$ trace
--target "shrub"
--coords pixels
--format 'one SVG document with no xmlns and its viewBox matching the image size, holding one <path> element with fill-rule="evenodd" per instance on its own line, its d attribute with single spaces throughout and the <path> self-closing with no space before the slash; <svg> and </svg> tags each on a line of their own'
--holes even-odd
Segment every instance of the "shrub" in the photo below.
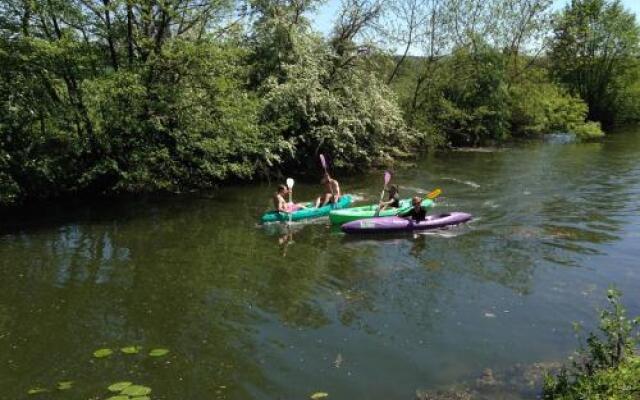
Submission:
<svg viewBox="0 0 640 400">
<path fill-rule="evenodd" d="M 600 312 L 599 334 L 591 333 L 586 337 L 585 342 L 573 358 L 570 366 L 563 368 L 557 376 L 551 376 L 547 377 L 544 388 L 544 398 L 549 399 L 636 399 L 640 391 L 640 357 L 633 355 L 638 336 L 637 329 L 640 322 L 640 318 L 629 319 L 620 300 L 620 293 L 614 289 L 610 289 L 607 294 L 609 308 Z"/>
</svg>

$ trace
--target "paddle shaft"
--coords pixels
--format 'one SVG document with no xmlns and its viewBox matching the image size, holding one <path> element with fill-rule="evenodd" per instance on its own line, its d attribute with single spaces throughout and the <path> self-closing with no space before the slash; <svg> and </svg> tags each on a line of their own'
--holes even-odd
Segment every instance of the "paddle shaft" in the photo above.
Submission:
<svg viewBox="0 0 640 400">
<path fill-rule="evenodd" d="M 290 190 L 289 195 L 289 207 L 292 207 L 292 194 Z M 292 212 L 290 208 L 289 213 L 289 224 L 293 223 L 292 222 Z"/>
<path fill-rule="evenodd" d="M 292 222 L 293 203 L 292 200 L 292 190 L 294 185 L 294 181 L 292 178 L 288 178 L 287 181 L 287 186 L 289 190 L 289 205 L 290 209 L 289 210 L 289 226 Z"/>
<path fill-rule="evenodd" d="M 385 188 L 386 188 L 391 178 L 391 174 L 389 172 L 385 172 L 384 179 L 384 184 L 380 197 L 379 204 L 374 216 L 378 217 L 381 210 L 381 208 L 380 203 L 383 201 L 384 197 Z"/>
<path fill-rule="evenodd" d="M 323 154 L 320 154 L 319 157 L 324 170 L 325 174 L 328 175 L 327 164 L 326 160 Z M 329 180 L 328 182 L 330 190 L 332 196 L 332 200 L 334 201 L 335 204 L 335 194 L 333 189 L 333 185 L 329 176 Z"/>
</svg>

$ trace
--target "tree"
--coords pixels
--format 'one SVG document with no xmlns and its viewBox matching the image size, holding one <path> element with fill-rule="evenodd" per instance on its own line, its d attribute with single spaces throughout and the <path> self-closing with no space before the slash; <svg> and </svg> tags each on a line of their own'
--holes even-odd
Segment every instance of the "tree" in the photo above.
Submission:
<svg viewBox="0 0 640 400">
<path fill-rule="evenodd" d="M 635 64 L 635 59 L 639 54 L 640 30 L 633 14 L 625 9 L 619 0 L 574 0 L 558 15 L 555 21 L 550 53 L 551 67 L 555 77 L 573 93 L 581 97 L 589 105 L 589 120 L 600 121 L 608 127 L 618 120 L 621 105 L 626 94 L 626 87 L 631 83 L 627 74 Z"/>
<path fill-rule="evenodd" d="M 509 75 L 508 79 L 511 84 L 526 73 L 526 69 L 533 67 L 536 60 L 546 47 L 544 36 L 548 34 L 548 30 L 551 18 L 550 7 L 553 1 L 549 0 L 494 0 L 493 8 L 496 22 L 492 40 L 497 48 L 502 49 L 504 55 L 508 57 Z"/>
</svg>

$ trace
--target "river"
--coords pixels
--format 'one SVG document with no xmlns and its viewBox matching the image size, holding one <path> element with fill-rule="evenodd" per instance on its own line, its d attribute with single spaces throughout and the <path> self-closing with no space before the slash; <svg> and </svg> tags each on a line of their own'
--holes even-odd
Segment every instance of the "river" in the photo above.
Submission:
<svg viewBox="0 0 640 400">
<path fill-rule="evenodd" d="M 562 361 L 578 346 L 571 322 L 582 322 L 587 330 L 597 325 L 597 308 L 605 305 L 606 288 L 616 284 L 631 315 L 640 315 L 640 132 L 624 132 L 595 143 L 527 143 L 496 150 L 443 152 L 421 159 L 415 167 L 394 171 L 393 179 L 404 197 L 442 187 L 435 211 L 458 210 L 472 213 L 476 218 L 466 226 L 430 234 L 351 238 L 328 226 L 328 220 L 293 225 L 291 238 L 281 226 L 257 227 L 258 216 L 267 209 L 274 185 L 260 184 L 233 187 L 207 194 L 144 200 L 103 201 L 84 207 L 43 210 L 36 216 L 2 223 L 0 238 L 0 398 L 108 398 L 107 385 L 125 380 L 153 388 L 152 399 L 304 399 L 316 392 L 326 392 L 329 399 L 414 399 L 416 391 L 442 389 L 459 382 L 473 382 L 484 370 L 505 371 L 516 365 Z M 374 202 L 381 188 L 382 173 L 341 179 L 344 191 Z M 298 200 L 314 197 L 319 185 L 296 183 L 295 195 Z M 102 347 L 117 350 L 110 357 L 96 358 L 91 354 Z M 149 357 L 148 352 L 156 347 L 170 350 L 164 357 Z M 127 346 L 141 346 L 139 354 L 123 354 L 117 349 Z M 70 390 L 55 390 L 59 381 L 74 381 Z M 38 387 L 51 391 L 28 397 L 27 391 Z"/>
</svg>

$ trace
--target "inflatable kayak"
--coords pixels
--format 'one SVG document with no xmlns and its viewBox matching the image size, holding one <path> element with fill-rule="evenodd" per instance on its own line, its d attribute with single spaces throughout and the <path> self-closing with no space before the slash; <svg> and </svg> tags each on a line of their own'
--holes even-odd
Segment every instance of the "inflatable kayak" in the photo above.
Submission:
<svg viewBox="0 0 640 400">
<path fill-rule="evenodd" d="M 428 230 L 440 228 L 453 225 L 457 225 L 468 221 L 472 219 L 472 215 L 467 213 L 459 212 L 441 213 L 440 214 L 428 215 L 424 221 L 417 222 L 396 216 L 392 217 L 383 217 L 359 220 L 346 223 L 340 227 L 346 233 L 352 234 L 363 233 L 387 233 L 403 231 Z"/>
<path fill-rule="evenodd" d="M 360 219 L 373 218 L 379 206 L 377 205 L 370 205 L 336 210 L 332 210 L 329 215 L 332 224 L 342 224 Z M 390 208 L 380 211 L 379 217 L 389 217 L 404 213 L 411 209 L 411 199 L 401 199 L 399 208 Z M 424 199 L 421 204 L 423 208 L 427 209 L 433 206 L 433 200 L 428 199 Z"/>
<path fill-rule="evenodd" d="M 303 205 L 307 208 L 301 208 L 289 214 L 284 212 L 270 211 L 262 215 L 261 220 L 262 223 L 275 222 L 280 222 L 289 221 L 289 215 L 291 215 L 291 221 L 297 221 L 305 219 L 311 219 L 326 216 L 334 209 L 339 209 L 347 207 L 352 203 L 352 197 L 348 195 L 341 196 L 336 204 L 331 204 L 323 206 L 324 207 L 315 208 L 313 203 L 310 202 Z"/>
</svg>

